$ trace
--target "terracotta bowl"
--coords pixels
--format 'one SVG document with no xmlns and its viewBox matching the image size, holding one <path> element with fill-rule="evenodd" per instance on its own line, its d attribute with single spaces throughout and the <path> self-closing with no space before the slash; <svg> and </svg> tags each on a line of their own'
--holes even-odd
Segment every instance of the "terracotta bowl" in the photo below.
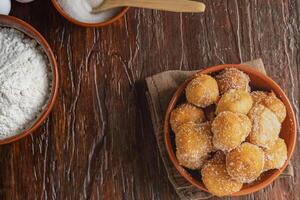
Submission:
<svg viewBox="0 0 300 200">
<path fill-rule="evenodd" d="M 42 35 L 35 29 L 27 23 L 15 17 L 9 16 L 0 15 L 0 27 L 7 27 L 14 28 L 22 32 L 26 35 L 36 40 L 42 47 L 49 60 L 52 74 L 52 78 L 51 89 L 50 88 L 51 93 L 49 97 L 47 102 L 38 118 L 32 123 L 31 127 L 20 133 L 14 136 L 9 137 L 4 139 L 0 139 L 0 145 L 10 143 L 18 140 L 30 134 L 34 131 L 39 127 L 40 127 L 47 117 L 52 109 L 56 99 L 58 91 L 58 73 L 57 64 L 55 58 L 51 49 L 49 45 Z"/>
<path fill-rule="evenodd" d="M 294 113 L 291 105 L 287 97 L 281 88 L 272 79 L 265 75 L 259 72 L 253 68 L 245 65 L 237 64 L 227 64 L 207 68 L 200 71 L 189 78 L 183 83 L 178 88 L 170 102 L 166 113 L 164 125 L 164 135 L 166 147 L 170 158 L 175 167 L 182 176 L 193 185 L 201 190 L 208 192 L 201 180 L 201 175 L 195 171 L 187 169 L 179 165 L 175 153 L 175 137 L 170 127 L 169 120 L 171 111 L 175 108 L 180 101 L 185 98 L 185 89 L 188 83 L 195 77 L 199 74 L 212 74 L 216 73 L 225 68 L 232 67 L 236 68 L 248 74 L 251 80 L 250 82 L 250 86 L 255 89 L 261 90 L 272 91 L 282 100 L 286 107 L 287 111 L 287 116 L 285 120 L 282 125 L 282 128 L 280 133 L 280 137 L 283 138 L 287 146 L 288 158 L 284 165 L 281 169 L 268 171 L 262 174 L 259 180 L 252 183 L 248 185 L 244 184 L 243 188 L 240 191 L 233 194 L 230 196 L 239 196 L 249 194 L 264 188 L 273 182 L 284 170 L 288 164 L 294 150 L 295 145 L 296 141 L 296 121 Z"/>
<path fill-rule="evenodd" d="M 88 23 L 82 22 L 73 18 L 66 13 L 61 7 L 57 0 L 51 0 L 52 2 L 52 3 L 58 12 L 65 18 L 72 23 L 73 23 L 80 26 L 87 27 L 101 27 L 109 25 L 116 21 L 125 15 L 129 8 L 130 7 L 125 7 L 120 10 L 120 12 L 110 19 L 106 21 L 97 23 Z"/>
</svg>

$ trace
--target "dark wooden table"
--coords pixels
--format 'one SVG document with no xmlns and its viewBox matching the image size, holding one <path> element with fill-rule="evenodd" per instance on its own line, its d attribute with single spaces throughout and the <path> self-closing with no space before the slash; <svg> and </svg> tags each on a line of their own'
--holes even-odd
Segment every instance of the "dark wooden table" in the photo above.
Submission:
<svg viewBox="0 0 300 200">
<path fill-rule="evenodd" d="M 38 29 L 49 42 L 57 58 L 61 83 L 58 100 L 52 113 L 43 126 L 31 136 L 13 144 L 0 147 L 0 199 L 113 199 L 178 199 L 177 195 L 169 182 L 157 149 L 145 98 L 145 88 L 144 77 L 167 70 L 176 69 L 189 70 L 224 63 L 238 63 L 256 58 L 262 58 L 271 77 L 279 83 L 288 95 L 299 118 L 300 76 L 300 2 L 295 0 L 204 0 L 208 8 L 204 14 L 178 14 L 131 8 L 124 18 L 110 26 L 103 28 L 82 28 L 68 22 L 56 12 L 49 0 L 37 0 L 29 4 L 13 3 L 12 14 L 28 22 Z M 295 170 L 295 178 L 276 180 L 272 186 L 241 199 L 300 199 L 300 148 L 296 147 L 292 162 Z"/>
</svg>

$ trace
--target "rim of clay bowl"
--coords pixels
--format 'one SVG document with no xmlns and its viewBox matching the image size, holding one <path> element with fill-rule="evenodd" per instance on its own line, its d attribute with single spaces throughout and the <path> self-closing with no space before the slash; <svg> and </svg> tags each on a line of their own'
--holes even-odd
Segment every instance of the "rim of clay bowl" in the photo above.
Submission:
<svg viewBox="0 0 300 200">
<path fill-rule="evenodd" d="M 164 138 L 167 151 L 170 159 L 173 164 L 177 170 L 186 180 L 199 189 L 208 192 L 208 191 L 201 181 L 194 178 L 184 167 L 180 166 L 178 162 L 174 151 L 172 146 L 171 139 L 171 129 L 169 123 L 170 113 L 176 106 L 180 97 L 183 95 L 187 84 L 194 78 L 199 74 L 209 74 L 213 73 L 218 72 L 226 68 L 236 68 L 244 72 L 249 75 L 255 76 L 261 80 L 265 81 L 265 85 L 273 90 L 277 97 L 282 100 L 286 108 L 287 112 L 287 116 L 285 120 L 289 120 L 290 126 L 290 134 L 289 138 L 285 140 L 285 142 L 289 141 L 289 145 L 287 145 L 288 156 L 283 166 L 279 169 L 271 170 L 267 178 L 252 185 L 249 185 L 237 192 L 230 195 L 231 196 L 240 196 L 252 193 L 262 189 L 271 184 L 284 170 L 287 166 L 293 154 L 296 142 L 297 132 L 297 124 L 294 112 L 290 102 L 284 92 L 279 85 L 268 76 L 263 74 L 252 67 L 247 65 L 239 64 L 222 64 L 224 65 L 219 65 L 202 69 L 191 76 L 184 82 L 180 85 L 174 94 L 168 106 L 165 117 L 164 124 Z"/>
<path fill-rule="evenodd" d="M 24 21 L 12 16 L 0 15 L 0 27 L 5 27 L 17 29 L 23 33 L 27 36 L 37 41 L 38 43 L 43 49 L 49 60 L 52 74 L 52 78 L 50 95 L 48 99 L 46 104 L 44 105 L 43 110 L 37 118 L 30 127 L 23 131 L 13 136 L 5 138 L 0 140 L 0 145 L 11 143 L 19 140 L 32 133 L 43 124 L 46 119 L 50 113 L 54 105 L 57 98 L 58 92 L 59 80 L 57 63 L 52 50 L 50 46 L 44 37 L 34 28 L 31 25 Z"/>
<path fill-rule="evenodd" d="M 73 18 L 64 11 L 61 7 L 57 1 L 58 0 L 51 0 L 53 5 L 58 12 L 66 19 L 70 22 L 79 26 L 86 27 L 102 27 L 107 26 L 113 23 L 121 18 L 126 14 L 129 9 L 129 7 L 125 7 L 121 9 L 119 13 L 110 19 L 103 22 L 91 23 L 82 22 Z"/>
</svg>

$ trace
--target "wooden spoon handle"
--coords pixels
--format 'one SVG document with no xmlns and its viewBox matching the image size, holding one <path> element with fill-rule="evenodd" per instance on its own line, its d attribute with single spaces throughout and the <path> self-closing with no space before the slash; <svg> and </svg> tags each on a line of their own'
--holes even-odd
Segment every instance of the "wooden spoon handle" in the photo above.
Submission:
<svg viewBox="0 0 300 200">
<path fill-rule="evenodd" d="M 92 13 L 97 13 L 106 10 L 118 7 L 122 7 L 126 6 L 133 7 L 145 8 L 161 10 L 176 12 L 204 12 L 205 8 L 205 6 L 203 3 L 194 1 L 186 0 L 104 0 L 103 4 L 100 5 L 94 8 L 93 7 Z"/>
</svg>

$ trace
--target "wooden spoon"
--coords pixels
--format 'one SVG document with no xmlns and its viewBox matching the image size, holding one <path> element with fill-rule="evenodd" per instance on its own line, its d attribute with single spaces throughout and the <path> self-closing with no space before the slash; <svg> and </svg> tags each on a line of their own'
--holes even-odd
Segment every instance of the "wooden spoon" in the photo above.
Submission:
<svg viewBox="0 0 300 200">
<path fill-rule="evenodd" d="M 97 13 L 114 8 L 121 7 L 127 7 L 125 6 L 153 9 L 169 11 L 176 12 L 204 12 L 205 8 L 204 4 L 199 2 L 187 0 L 104 0 L 101 4 L 97 6 L 92 9 L 91 13 Z"/>
</svg>

